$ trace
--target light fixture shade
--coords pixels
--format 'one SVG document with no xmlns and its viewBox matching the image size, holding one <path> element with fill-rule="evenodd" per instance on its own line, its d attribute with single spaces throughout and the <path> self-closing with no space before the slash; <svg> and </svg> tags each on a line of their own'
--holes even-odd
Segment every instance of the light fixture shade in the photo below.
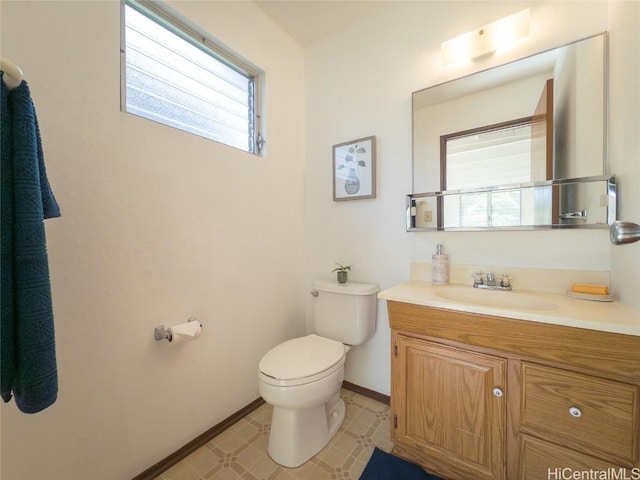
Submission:
<svg viewBox="0 0 640 480">
<path fill-rule="evenodd" d="M 631 222 L 615 221 L 610 227 L 610 241 L 615 245 L 628 244 L 640 240 L 640 225 Z"/>
<path fill-rule="evenodd" d="M 460 63 L 474 59 L 510 48 L 516 41 L 527 36 L 529 32 L 529 24 L 530 10 L 526 9 L 464 34 L 458 36 L 441 44 L 441 49 L 444 65 Z"/>
</svg>

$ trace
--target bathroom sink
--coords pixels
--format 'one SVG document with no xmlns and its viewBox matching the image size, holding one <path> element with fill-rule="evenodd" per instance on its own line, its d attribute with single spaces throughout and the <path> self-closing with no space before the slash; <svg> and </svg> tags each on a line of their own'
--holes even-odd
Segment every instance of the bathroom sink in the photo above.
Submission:
<svg viewBox="0 0 640 480">
<path fill-rule="evenodd" d="M 435 295 L 441 299 L 460 303 L 477 305 L 495 308 L 514 309 L 537 310 L 552 310 L 557 308 L 557 305 L 553 302 L 533 294 L 518 293 L 510 291 L 506 291 L 482 289 L 464 286 L 446 286 L 436 290 Z"/>
</svg>

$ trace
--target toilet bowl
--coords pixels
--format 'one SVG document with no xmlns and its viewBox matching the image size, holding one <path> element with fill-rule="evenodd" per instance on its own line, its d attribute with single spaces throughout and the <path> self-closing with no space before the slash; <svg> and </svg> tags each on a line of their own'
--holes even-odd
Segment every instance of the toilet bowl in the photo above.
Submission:
<svg viewBox="0 0 640 480">
<path fill-rule="evenodd" d="M 313 292 L 316 331 L 332 337 L 313 334 L 286 341 L 265 354 L 259 364 L 259 391 L 264 400 L 273 406 L 273 412 L 267 452 L 275 462 L 286 467 L 296 467 L 304 463 L 321 450 L 337 432 L 344 420 L 347 408 L 339 395 L 343 380 L 346 355 L 353 345 L 362 343 L 373 334 L 375 322 L 375 295 L 378 290 L 376 286 L 363 284 L 351 284 L 347 287 L 339 287 L 329 282 L 315 282 Z M 345 296 L 354 297 L 350 300 L 345 300 Z"/>
<path fill-rule="evenodd" d="M 346 409 L 343 401 L 339 396 L 344 376 L 344 365 L 347 348 L 341 343 L 315 335 L 310 335 L 283 343 L 268 353 L 260 363 L 259 384 L 259 391 L 264 400 L 273 406 L 273 412 L 267 453 L 279 464 L 288 467 L 295 467 L 301 465 L 322 449 L 335 434 L 344 420 Z M 291 360 L 293 352 L 299 353 L 304 350 L 308 362 Z M 307 369 L 299 367 L 307 365 Z"/>
</svg>

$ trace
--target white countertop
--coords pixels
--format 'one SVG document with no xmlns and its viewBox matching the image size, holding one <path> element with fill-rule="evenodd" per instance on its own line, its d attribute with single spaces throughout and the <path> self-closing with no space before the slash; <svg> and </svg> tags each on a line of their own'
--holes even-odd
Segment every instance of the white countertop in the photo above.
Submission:
<svg viewBox="0 0 640 480">
<path fill-rule="evenodd" d="M 640 311 L 618 302 L 603 302 L 571 298 L 565 295 L 527 290 L 515 290 L 511 292 L 500 292 L 475 289 L 470 285 L 453 284 L 444 286 L 417 280 L 412 280 L 379 292 L 378 297 L 382 299 L 444 309 L 558 325 L 630 335 L 640 336 Z M 477 297 L 481 299 L 478 304 L 471 301 L 451 300 L 443 297 L 451 296 L 455 297 L 459 293 L 464 300 L 469 293 L 469 298 Z M 489 301 L 485 303 L 479 295 L 490 294 L 503 305 L 494 305 Z"/>
</svg>

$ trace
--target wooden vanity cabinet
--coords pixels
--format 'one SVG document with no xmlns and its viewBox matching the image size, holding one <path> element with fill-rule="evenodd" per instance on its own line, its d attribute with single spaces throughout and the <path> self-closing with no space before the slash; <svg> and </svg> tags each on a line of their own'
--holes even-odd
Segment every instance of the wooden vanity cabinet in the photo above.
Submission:
<svg viewBox="0 0 640 480">
<path fill-rule="evenodd" d="M 459 312 L 390 301 L 388 305 L 391 333 L 391 430 L 395 453 L 423 466 L 426 470 L 450 480 L 518 479 L 529 480 L 547 480 L 574 472 L 612 470 L 640 477 L 640 337 Z"/>
</svg>

